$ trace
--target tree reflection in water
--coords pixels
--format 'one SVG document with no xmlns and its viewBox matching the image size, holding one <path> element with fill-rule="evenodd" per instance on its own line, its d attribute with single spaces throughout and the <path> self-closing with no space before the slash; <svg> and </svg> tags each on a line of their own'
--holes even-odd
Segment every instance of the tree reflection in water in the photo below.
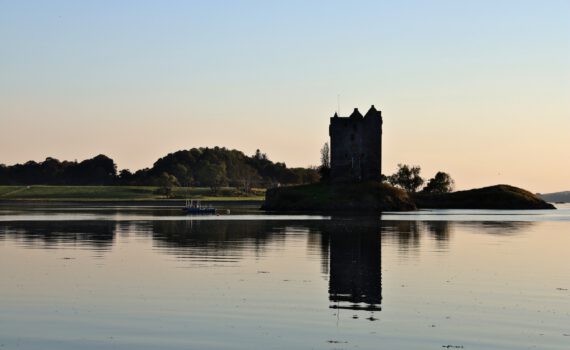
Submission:
<svg viewBox="0 0 570 350">
<path fill-rule="evenodd" d="M 116 234 L 134 234 L 150 237 L 159 252 L 174 255 L 180 259 L 190 259 L 209 262 L 218 260 L 230 264 L 253 252 L 255 256 L 262 257 L 269 244 L 285 246 L 286 235 L 292 232 L 303 232 L 307 234 L 308 252 L 320 256 L 322 273 L 328 275 L 329 285 L 328 297 L 331 308 L 342 309 L 380 311 L 382 302 L 382 240 L 392 240 L 397 243 L 401 254 L 417 250 L 426 236 L 434 240 L 439 247 L 446 250 L 455 226 L 477 233 L 512 235 L 533 223 L 527 222 L 459 222 L 437 221 L 381 221 L 379 217 L 334 217 L 330 220 L 264 220 L 261 215 L 258 220 L 166 220 L 132 221 L 93 220 L 85 221 L 24 221 L 0 222 L 0 240 L 10 239 L 27 248 L 54 248 L 71 246 L 101 252 L 109 251 L 116 242 Z"/>
</svg>

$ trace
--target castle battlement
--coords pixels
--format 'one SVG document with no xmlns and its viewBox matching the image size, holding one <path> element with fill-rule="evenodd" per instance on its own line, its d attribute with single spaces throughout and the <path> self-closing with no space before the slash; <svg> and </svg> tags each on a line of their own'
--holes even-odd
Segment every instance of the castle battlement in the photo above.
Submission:
<svg viewBox="0 0 570 350">
<path fill-rule="evenodd" d="M 368 180 L 380 180 L 381 170 L 382 138 L 382 118 L 381 111 L 376 110 L 373 104 L 364 116 L 355 108 L 351 115 L 347 117 L 339 117 L 336 112 L 330 119 L 329 133 L 330 139 L 331 165 L 331 180 L 334 182 L 350 182 Z"/>
</svg>

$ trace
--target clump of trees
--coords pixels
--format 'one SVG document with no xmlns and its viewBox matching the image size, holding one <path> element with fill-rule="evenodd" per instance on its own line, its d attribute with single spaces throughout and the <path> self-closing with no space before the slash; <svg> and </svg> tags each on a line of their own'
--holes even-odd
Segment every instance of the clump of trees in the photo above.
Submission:
<svg viewBox="0 0 570 350">
<path fill-rule="evenodd" d="M 61 185 L 110 185 L 114 184 L 117 178 L 117 168 L 115 162 L 110 158 L 104 155 L 98 155 L 96 157 L 79 162 L 75 161 L 65 161 L 61 162 L 54 158 L 48 157 L 42 162 L 29 161 L 23 164 L 18 164 L 11 166 L 7 166 L 0 164 L 0 184 L 7 185 L 25 185 L 38 184 Z"/>
<path fill-rule="evenodd" d="M 173 191 L 174 186 L 179 186 L 179 183 L 176 177 L 170 174 L 164 172 L 159 176 L 158 180 L 159 188 L 156 193 L 163 195 L 168 198 L 172 197 Z"/>
<path fill-rule="evenodd" d="M 398 170 L 393 174 L 389 176 L 382 176 L 383 180 L 386 181 L 392 185 L 399 187 L 409 192 L 413 193 L 417 192 L 426 181 L 420 176 L 421 167 L 417 166 L 412 166 L 405 164 L 398 164 Z M 454 181 L 448 173 L 438 171 L 435 176 L 427 181 L 427 185 L 420 191 L 424 193 L 448 193 L 454 191 Z"/>
<path fill-rule="evenodd" d="M 266 187 L 317 182 L 321 176 L 315 168 L 288 168 L 285 163 L 271 161 L 266 154 L 258 150 L 251 156 L 247 156 L 241 151 L 215 147 L 213 148 L 194 148 L 171 153 L 157 160 L 152 167 L 139 170 L 133 173 L 126 168 L 118 172 L 115 162 L 104 154 L 80 162 L 60 161 L 54 158 L 48 158 L 42 162 L 31 161 L 10 166 L 0 165 L 0 185 L 32 185 L 36 184 L 55 185 L 128 185 L 157 186 L 164 195 L 169 196 L 174 186 L 204 186 L 216 191 L 225 186 L 237 187 L 246 192 L 250 192 L 253 187 Z"/>
<path fill-rule="evenodd" d="M 422 191 L 428 193 L 448 193 L 454 191 L 454 181 L 449 174 L 439 171 L 433 178 L 429 180 L 427 184 Z"/>
<path fill-rule="evenodd" d="M 388 182 L 394 186 L 400 187 L 409 192 L 416 192 L 418 188 L 422 186 L 424 182 L 424 180 L 420 175 L 421 168 L 418 166 L 413 166 L 398 164 L 398 170 L 392 175 L 388 177 Z"/>
</svg>

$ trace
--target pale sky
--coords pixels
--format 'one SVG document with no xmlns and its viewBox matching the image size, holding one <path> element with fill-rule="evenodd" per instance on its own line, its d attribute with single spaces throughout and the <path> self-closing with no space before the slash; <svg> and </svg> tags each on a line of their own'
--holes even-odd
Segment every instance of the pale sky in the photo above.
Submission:
<svg viewBox="0 0 570 350">
<path fill-rule="evenodd" d="M 61 160 L 87 159 L 103 152 L 115 160 L 120 168 L 141 169 L 170 152 L 202 146 L 225 146 L 252 154 L 258 147 L 272 159 L 293 166 L 318 165 L 320 146 L 328 140 L 328 123 L 336 108 L 339 94 L 341 115 L 348 115 L 355 106 L 365 112 L 372 103 L 384 112 L 384 173 L 391 174 L 399 163 L 421 165 L 423 177 L 430 178 L 439 169 L 450 173 L 460 190 L 505 182 L 535 192 L 570 191 L 570 0 L 502 1 L 158 1 L 0 1 L 0 162 L 8 165 L 52 156 Z"/>
</svg>

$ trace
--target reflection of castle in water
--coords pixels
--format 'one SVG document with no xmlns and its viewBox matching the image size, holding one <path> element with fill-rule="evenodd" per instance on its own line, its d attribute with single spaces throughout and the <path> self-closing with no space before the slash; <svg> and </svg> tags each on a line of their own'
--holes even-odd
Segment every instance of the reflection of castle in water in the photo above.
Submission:
<svg viewBox="0 0 570 350">
<path fill-rule="evenodd" d="M 438 249 L 447 249 L 447 243 L 452 237 L 452 225 L 471 232 L 491 234 L 514 234 L 534 223 L 528 222 L 480 222 L 450 223 L 446 221 L 382 221 L 378 218 L 353 217 L 319 221 L 269 220 L 214 220 L 194 221 L 185 220 L 123 221 L 24 221 L 0 222 L 0 241 L 13 240 L 25 247 L 34 248 L 80 247 L 102 253 L 110 250 L 117 242 L 116 236 L 133 234 L 151 237 L 155 248 L 163 253 L 175 255 L 178 259 L 190 259 L 195 263 L 210 262 L 234 263 L 251 252 L 262 257 L 270 244 L 285 245 L 288 232 L 294 229 L 307 231 L 309 249 L 317 252 L 321 259 L 323 273 L 329 277 L 329 300 L 331 308 L 342 309 L 380 311 L 382 302 L 382 268 L 381 243 L 398 246 L 398 254 L 403 255 L 416 252 L 421 244 L 433 242 Z"/>
<path fill-rule="evenodd" d="M 333 220 L 324 233 L 329 235 L 329 299 L 332 304 L 330 308 L 340 308 L 344 309 L 377 311 L 381 310 L 382 295 L 381 272 L 381 241 L 380 222 L 378 218 L 365 219 L 359 218 L 358 221 L 352 220 Z"/>
<path fill-rule="evenodd" d="M 381 309 L 382 296 L 381 273 L 381 223 L 378 217 L 370 218 L 360 218 L 354 219 L 334 219 L 330 221 L 302 222 L 295 223 L 300 227 L 306 228 L 310 231 L 309 243 L 320 249 L 324 270 L 329 272 L 329 299 L 333 308 L 377 311 Z M 283 223 L 272 221 L 258 220 L 260 221 L 202 221 L 190 226 L 188 222 L 180 221 L 153 221 L 153 236 L 155 243 L 164 249 L 181 257 L 193 254 L 199 248 L 201 258 L 206 260 L 206 256 L 234 255 L 238 256 L 241 249 L 255 248 L 263 251 L 268 242 L 284 239 L 282 235 L 275 233 L 287 231 L 292 222 Z"/>
</svg>

